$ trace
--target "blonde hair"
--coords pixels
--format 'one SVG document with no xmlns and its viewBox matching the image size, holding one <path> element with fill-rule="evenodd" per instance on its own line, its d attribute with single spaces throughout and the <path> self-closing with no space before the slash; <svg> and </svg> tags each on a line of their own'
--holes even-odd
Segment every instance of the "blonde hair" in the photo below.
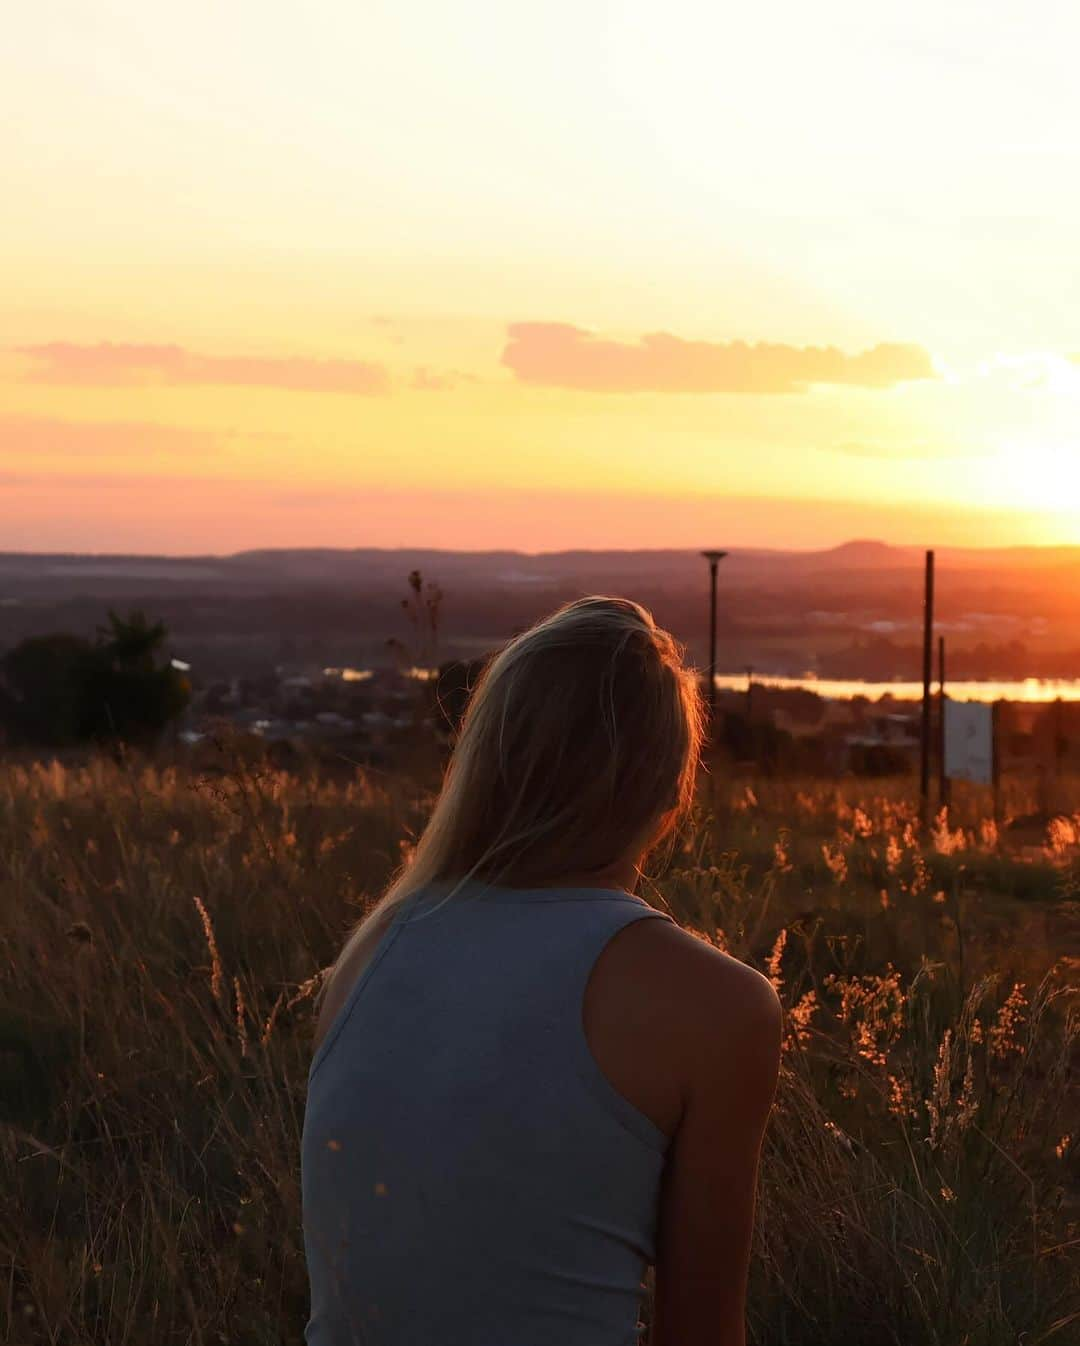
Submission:
<svg viewBox="0 0 1080 1346">
<path fill-rule="evenodd" d="M 339 966 L 373 919 L 426 884 L 449 881 L 454 892 L 470 880 L 513 887 L 547 887 L 565 876 L 598 873 L 639 848 L 643 854 L 668 836 L 687 813 L 692 799 L 703 730 L 703 710 L 697 672 L 684 663 L 684 649 L 641 605 L 623 598 L 592 595 L 565 605 L 513 639 L 487 663 L 472 696 L 434 809 L 409 861 L 397 872 L 379 903 L 351 934 L 335 966 Z"/>
</svg>

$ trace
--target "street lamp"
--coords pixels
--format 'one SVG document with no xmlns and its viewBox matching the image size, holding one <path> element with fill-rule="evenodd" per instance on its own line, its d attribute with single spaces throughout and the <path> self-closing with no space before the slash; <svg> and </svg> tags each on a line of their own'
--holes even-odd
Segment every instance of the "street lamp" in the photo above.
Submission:
<svg viewBox="0 0 1080 1346">
<path fill-rule="evenodd" d="M 714 721 L 716 692 L 715 682 L 716 670 L 717 606 L 717 575 L 718 563 L 729 553 L 721 550 L 706 550 L 700 554 L 709 561 L 710 575 L 710 629 L 708 703 L 710 729 Z"/>
</svg>

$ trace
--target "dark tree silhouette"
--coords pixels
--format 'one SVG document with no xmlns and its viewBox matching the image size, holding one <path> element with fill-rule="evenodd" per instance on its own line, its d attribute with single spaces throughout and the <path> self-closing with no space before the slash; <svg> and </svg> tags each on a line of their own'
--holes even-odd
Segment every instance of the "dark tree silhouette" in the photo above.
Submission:
<svg viewBox="0 0 1080 1346">
<path fill-rule="evenodd" d="M 110 610 L 107 625 L 99 628 L 95 643 L 67 634 L 29 638 L 10 650 L 0 662 L 0 710 L 10 737 L 17 742 L 56 747 L 88 740 L 136 742 L 150 742 L 186 707 L 190 692 L 186 678 L 163 657 L 167 631 L 162 623 L 152 623 L 139 611 L 122 618 Z"/>
<path fill-rule="evenodd" d="M 86 688 L 84 736 L 96 739 L 116 738 L 129 742 L 152 741 L 186 706 L 190 695 L 187 681 L 168 661 L 158 662 L 167 634 L 164 623 L 150 623 L 142 612 L 134 611 L 125 620 L 110 611 L 107 626 L 100 628 Z"/>
<path fill-rule="evenodd" d="M 83 705 L 83 688 L 93 648 L 89 642 L 77 636 L 59 633 L 26 639 L 7 652 L 0 664 L 0 680 L 3 684 L 3 699 L 0 705 L 9 735 L 16 742 L 57 746 L 77 741 L 80 736 Z"/>
</svg>

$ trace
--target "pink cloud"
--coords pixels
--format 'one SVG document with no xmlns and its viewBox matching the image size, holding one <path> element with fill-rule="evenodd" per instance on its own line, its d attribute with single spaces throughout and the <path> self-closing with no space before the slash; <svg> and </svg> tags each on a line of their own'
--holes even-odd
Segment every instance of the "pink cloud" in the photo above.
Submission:
<svg viewBox="0 0 1080 1346">
<path fill-rule="evenodd" d="M 37 363 L 28 376 L 31 381 L 59 385 L 105 386 L 172 385 L 227 385 L 254 386 L 300 391 L 377 395 L 389 391 L 390 381 L 386 369 L 374 363 L 341 359 L 324 360 L 299 357 L 206 356 L 175 345 L 132 344 L 103 342 L 95 345 L 55 342 L 16 348 Z"/>
<path fill-rule="evenodd" d="M 427 366 L 417 366 L 414 371 L 408 387 L 414 390 L 430 392 L 451 391 L 464 382 L 476 382 L 475 376 L 456 370 L 441 371 L 433 370 Z"/>
<path fill-rule="evenodd" d="M 636 343 L 602 339 L 581 328 L 561 323 L 527 322 L 510 325 L 502 361 L 523 383 L 605 392 L 739 393 L 782 394 L 805 392 L 811 384 L 839 384 L 867 388 L 889 388 L 902 381 L 936 378 L 929 354 L 919 345 L 884 343 L 852 356 L 834 347 L 800 347 L 770 343 L 688 341 L 667 333 L 646 334 Z"/>
<path fill-rule="evenodd" d="M 50 418 L 2 416 L 0 420 L 0 455 L 8 459 L 15 458 L 21 463 L 34 458 L 132 456 L 164 454 L 188 457 L 214 453 L 220 449 L 223 435 L 214 432 L 195 430 L 149 422 L 79 422 Z"/>
</svg>

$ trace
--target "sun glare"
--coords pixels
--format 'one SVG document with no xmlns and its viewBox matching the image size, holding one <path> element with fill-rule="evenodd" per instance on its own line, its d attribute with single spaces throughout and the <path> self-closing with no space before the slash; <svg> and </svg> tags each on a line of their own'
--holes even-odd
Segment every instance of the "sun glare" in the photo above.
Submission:
<svg viewBox="0 0 1080 1346">
<path fill-rule="evenodd" d="M 1048 542 L 1080 542 L 1080 442 L 1033 440 L 1011 440 L 1001 445 L 987 464 L 984 478 L 986 499 L 1018 512 L 1032 512 L 1046 516 Z"/>
</svg>

